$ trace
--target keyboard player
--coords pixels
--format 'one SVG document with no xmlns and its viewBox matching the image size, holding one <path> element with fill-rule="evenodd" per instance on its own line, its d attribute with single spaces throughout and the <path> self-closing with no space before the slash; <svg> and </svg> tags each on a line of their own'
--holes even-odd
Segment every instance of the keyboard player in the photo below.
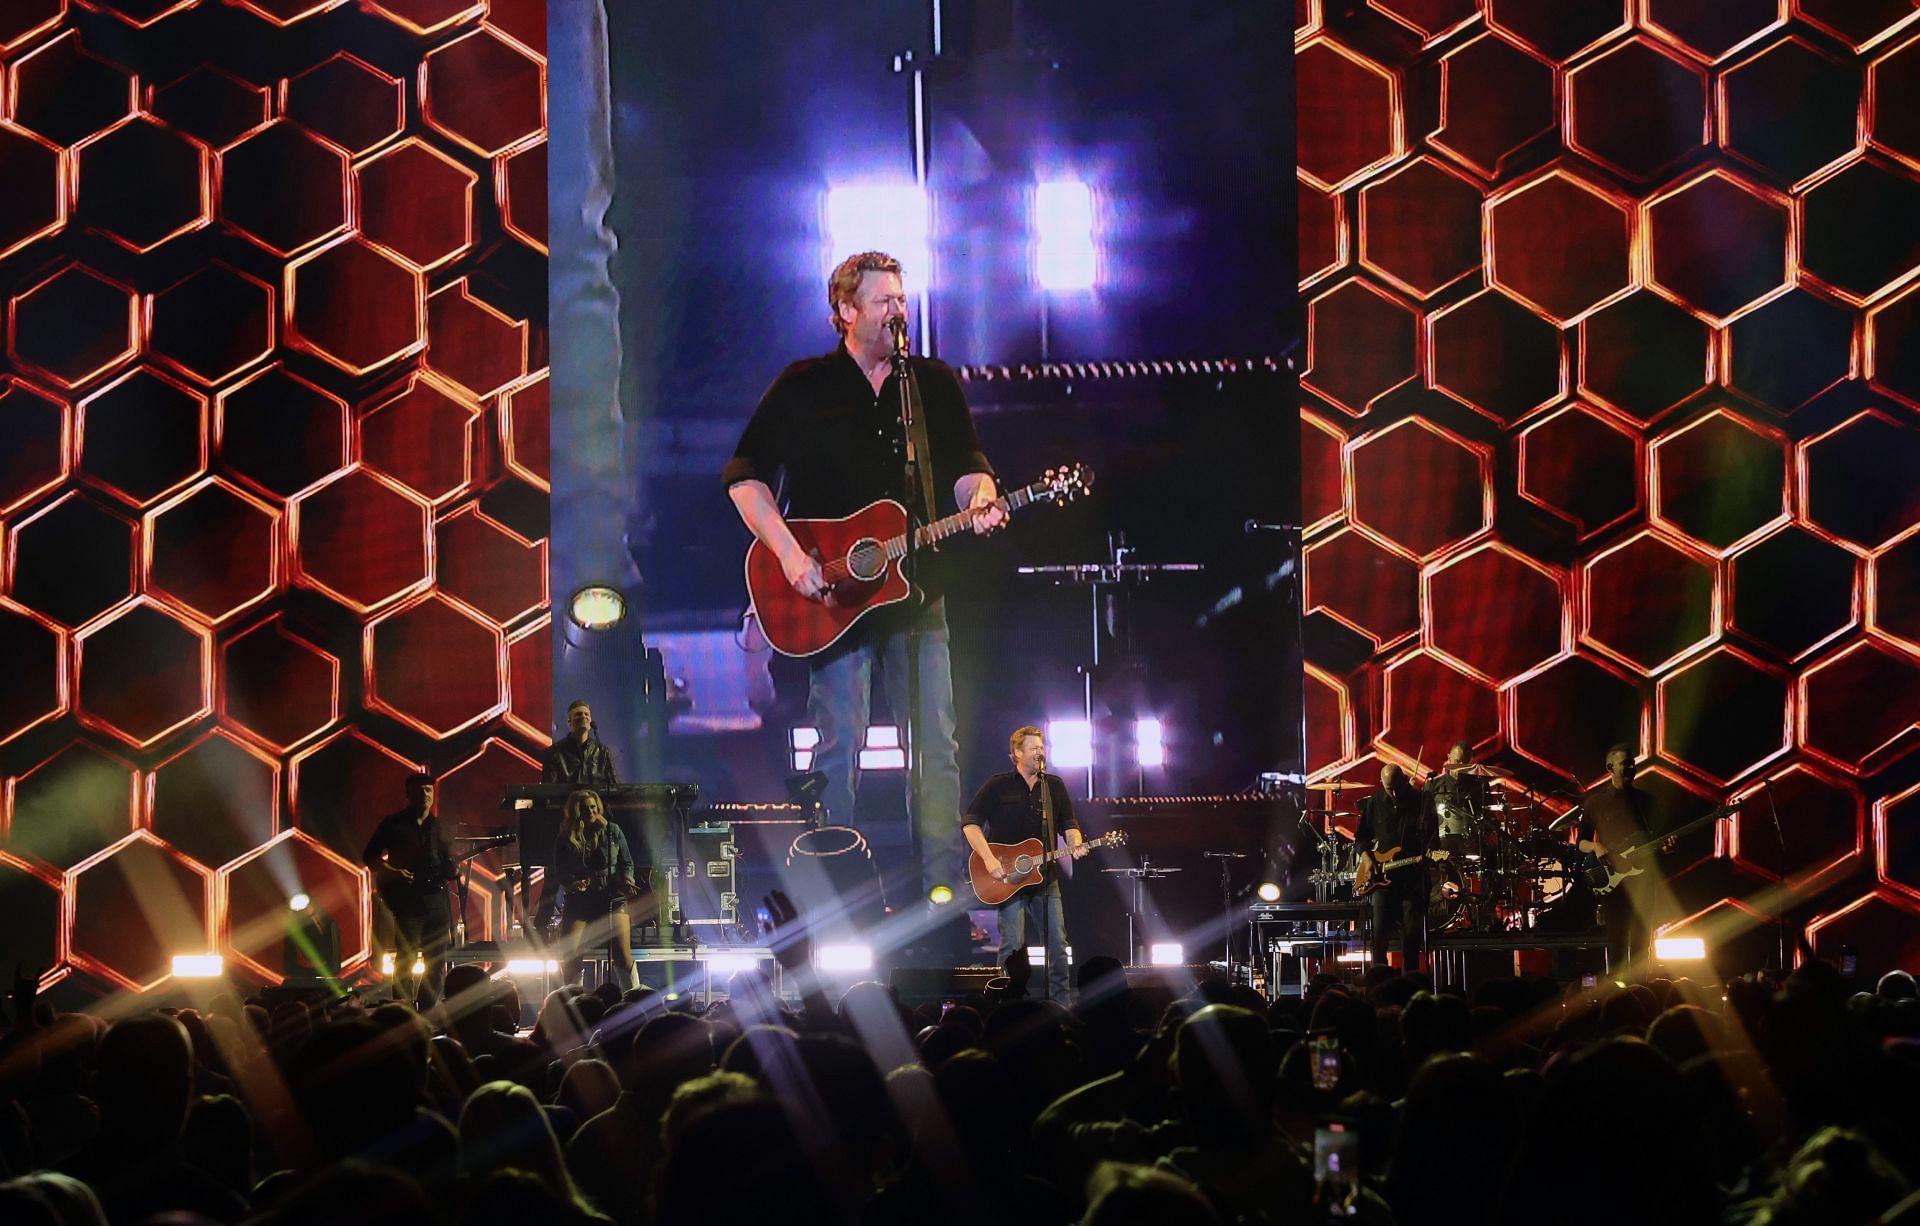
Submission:
<svg viewBox="0 0 1920 1226">
<path fill-rule="evenodd" d="M 586 701 L 577 699 L 567 709 L 567 733 L 550 744 L 544 756 L 541 782 L 549 784 L 567 784 L 579 787 L 602 789 L 616 787 L 618 782 L 610 752 L 598 736 L 590 706 Z"/>
</svg>

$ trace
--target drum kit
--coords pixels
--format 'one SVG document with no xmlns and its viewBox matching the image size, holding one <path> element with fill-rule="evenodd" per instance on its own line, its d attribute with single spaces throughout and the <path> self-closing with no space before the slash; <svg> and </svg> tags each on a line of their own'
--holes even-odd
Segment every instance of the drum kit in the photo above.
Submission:
<svg viewBox="0 0 1920 1226">
<path fill-rule="evenodd" d="M 1450 854 L 1428 865 L 1428 933 L 1491 933 L 1532 929 L 1568 893 L 1577 854 L 1564 833 L 1550 830 L 1555 815 L 1527 788 L 1501 786 L 1514 775 L 1494 765 L 1474 764 L 1454 775 L 1455 784 L 1428 792 L 1433 817 L 1433 848 Z M 1322 806 L 1304 810 L 1302 822 L 1318 836 L 1318 865 L 1308 873 L 1314 899 L 1331 903 L 1352 899 L 1357 857 L 1356 840 L 1338 825 L 1358 821 L 1357 803 L 1376 790 L 1372 785 L 1337 780 L 1308 787 L 1324 796 Z"/>
</svg>

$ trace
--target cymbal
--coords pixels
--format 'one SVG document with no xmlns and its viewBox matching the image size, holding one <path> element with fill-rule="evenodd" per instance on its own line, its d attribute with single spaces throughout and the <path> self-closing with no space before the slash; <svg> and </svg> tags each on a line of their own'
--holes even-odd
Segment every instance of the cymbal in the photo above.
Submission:
<svg viewBox="0 0 1920 1226">
<path fill-rule="evenodd" d="M 1329 783 L 1311 784 L 1306 784 L 1307 790 L 1316 790 L 1326 792 L 1341 793 L 1352 791 L 1370 790 L 1377 785 L 1343 780 L 1337 780 Z"/>
<path fill-rule="evenodd" d="M 1515 772 L 1501 767 L 1485 763 L 1472 763 L 1462 773 L 1478 775 L 1493 778 L 1511 779 L 1516 777 Z"/>
</svg>

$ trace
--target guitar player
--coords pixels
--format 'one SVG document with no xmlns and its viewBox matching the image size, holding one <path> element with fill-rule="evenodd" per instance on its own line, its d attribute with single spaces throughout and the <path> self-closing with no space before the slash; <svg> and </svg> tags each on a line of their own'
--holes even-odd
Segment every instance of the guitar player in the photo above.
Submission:
<svg viewBox="0 0 1920 1226">
<path fill-rule="evenodd" d="M 1578 849 L 1599 857 L 1617 872 L 1634 867 L 1620 858 L 1619 853 L 1646 842 L 1653 827 L 1652 796 L 1634 786 L 1635 770 L 1632 748 L 1620 743 L 1606 751 L 1607 779 L 1584 795 L 1578 831 Z M 1600 915 L 1606 931 L 1609 972 L 1623 977 L 1646 953 L 1649 916 L 1657 902 L 1659 873 L 1645 872 L 1627 877 L 1620 886 L 1599 899 Z"/>
<path fill-rule="evenodd" d="M 1088 850 L 1074 812 L 1069 790 L 1057 775 L 1045 774 L 1046 752 L 1043 732 L 1035 726 L 1018 728 L 1008 739 L 1012 770 L 993 775 L 984 782 L 962 816 L 962 831 L 974 854 L 983 860 L 996 880 L 1005 880 L 1012 866 L 999 861 L 989 849 L 988 842 L 1010 844 L 1036 838 L 1051 848 L 1051 836 L 1063 836 L 1076 859 Z M 1059 877 L 1052 865 L 1044 869 L 1044 883 L 1023 890 L 997 908 L 1001 943 L 997 956 L 1002 967 L 1016 954 L 1024 954 L 1037 929 L 1046 952 L 1047 997 L 1063 1005 L 1071 1004 L 1066 950 L 1067 940 Z M 1045 800 L 1051 800 L 1051 830 L 1048 821 Z"/>
<path fill-rule="evenodd" d="M 826 599 L 820 564 L 797 543 L 786 518 L 843 518 L 882 498 L 919 510 L 928 499 L 905 488 L 905 449 L 891 324 L 904 327 L 907 300 L 899 260 L 878 251 L 851 255 L 832 271 L 827 286 L 830 320 L 841 340 L 832 352 L 787 366 L 763 395 L 722 474 L 730 499 L 751 533 L 778 558 L 787 580 L 804 598 Z M 828 777 L 821 799 L 835 821 L 851 821 L 859 777 L 853 766 L 869 719 L 873 668 L 881 666 L 890 706 L 897 716 L 907 709 L 906 660 L 909 627 L 919 629 L 920 710 L 914 725 L 923 760 L 921 811 L 913 815 L 922 849 L 922 890 L 949 880 L 953 869 L 951 817 L 961 800 L 948 636 L 937 556 L 928 550 L 919 556 L 919 598 L 881 610 L 809 660 L 808 717 L 819 733 L 812 764 Z M 931 358 L 911 357 L 926 438 L 920 471 L 933 474 L 929 489 L 941 504 L 950 490 L 954 509 L 987 508 L 971 525 L 975 534 L 986 534 L 1006 523 L 992 467 L 983 453 L 958 379 L 950 367 Z M 777 478 L 784 479 L 784 509 L 773 494 Z"/>
<path fill-rule="evenodd" d="M 1381 791 L 1362 801 L 1356 831 L 1356 843 L 1362 855 L 1373 859 L 1376 864 L 1390 852 L 1397 858 L 1426 853 L 1431 842 L 1430 798 L 1412 786 L 1399 766 L 1389 763 L 1381 769 Z M 1367 896 L 1370 908 L 1369 945 L 1372 964 L 1385 965 L 1390 939 L 1397 934 L 1405 972 L 1416 972 L 1424 945 L 1427 896 L 1425 864 L 1417 862 L 1387 872 L 1384 885 Z"/>
<path fill-rule="evenodd" d="M 393 917 L 395 955 L 393 983 L 396 998 L 415 1001 L 423 1010 L 438 1001 L 446 972 L 446 952 L 450 941 L 451 913 L 447 887 L 454 877 L 454 862 L 449 842 L 434 814 L 435 786 L 432 775 L 414 774 L 406 779 L 406 807 L 383 818 L 364 847 L 362 860 L 372 874 L 376 893 Z M 412 969 L 417 958 L 425 964 L 425 975 L 416 976 Z"/>
</svg>

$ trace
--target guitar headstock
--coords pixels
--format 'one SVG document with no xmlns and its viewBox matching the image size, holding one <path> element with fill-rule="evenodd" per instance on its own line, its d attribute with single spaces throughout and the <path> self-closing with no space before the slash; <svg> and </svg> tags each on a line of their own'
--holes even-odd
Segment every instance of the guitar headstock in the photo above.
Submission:
<svg viewBox="0 0 1920 1226">
<path fill-rule="evenodd" d="M 1091 467 L 1080 463 L 1047 469 L 1040 481 L 1035 483 L 1035 497 L 1063 505 L 1080 495 L 1090 492 L 1096 475 Z"/>
<path fill-rule="evenodd" d="M 1113 847 L 1125 847 L 1127 840 L 1127 831 L 1119 829 L 1115 829 L 1094 842 Z"/>
</svg>

